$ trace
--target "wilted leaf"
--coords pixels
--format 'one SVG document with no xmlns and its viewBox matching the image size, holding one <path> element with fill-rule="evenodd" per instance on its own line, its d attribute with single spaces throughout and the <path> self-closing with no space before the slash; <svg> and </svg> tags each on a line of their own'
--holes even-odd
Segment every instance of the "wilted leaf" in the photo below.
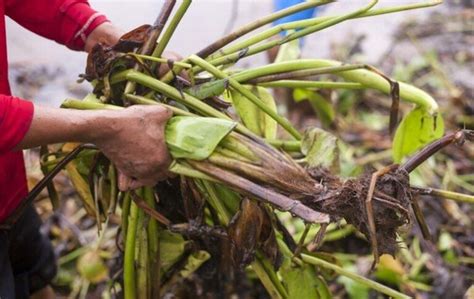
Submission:
<svg viewBox="0 0 474 299">
<path fill-rule="evenodd" d="M 166 127 L 166 142 L 173 158 L 186 158 L 196 160 L 202 160 L 208 158 L 213 152 L 222 139 L 229 134 L 236 125 L 236 123 L 228 120 L 213 118 L 201 117 L 177 116 L 170 119 Z"/>
<path fill-rule="evenodd" d="M 293 92 L 293 97 L 296 102 L 299 102 L 304 100 L 308 100 L 315 111 L 317 113 L 318 117 L 324 126 L 327 127 L 332 124 L 335 118 L 335 112 L 333 107 L 331 103 L 317 92 L 315 91 L 304 89 L 296 88 Z"/>
<path fill-rule="evenodd" d="M 90 216 L 96 216 L 94 200 L 91 192 L 88 183 L 78 171 L 76 166 L 75 161 L 72 161 L 66 165 L 65 168 L 68 174 L 70 180 L 82 201 L 84 207 Z"/>
<path fill-rule="evenodd" d="M 101 257 L 99 252 L 95 250 L 87 252 L 78 259 L 77 263 L 77 267 L 78 271 L 82 277 L 89 281 L 93 283 L 98 283 L 103 281 L 107 279 L 108 275 L 108 268 L 104 263 Z"/>
<path fill-rule="evenodd" d="M 231 244 L 231 254 L 234 265 L 242 268 L 249 264 L 254 260 L 255 252 L 257 248 L 259 238 L 262 231 L 264 214 L 258 204 L 246 198 L 244 198 L 241 203 L 241 208 L 232 219 L 228 229 L 228 234 Z"/>
<path fill-rule="evenodd" d="M 340 154 L 339 153 L 338 141 L 335 136 L 319 128 L 311 128 L 306 130 L 302 142 L 301 149 L 307 160 L 307 164 L 311 167 L 322 167 L 330 169 L 334 173 L 338 173 L 340 164 L 339 159 Z"/>
<path fill-rule="evenodd" d="M 265 138 L 272 139 L 276 138 L 277 124 L 275 120 L 259 109 L 259 107 L 254 104 L 239 92 L 231 89 L 230 94 L 233 105 L 242 121 L 246 127 L 256 134 Z M 245 86 L 267 106 L 276 112 L 277 108 L 274 100 L 271 94 L 263 87 Z"/>
<path fill-rule="evenodd" d="M 427 111 L 420 107 L 417 107 L 410 112 L 404 117 L 397 130 L 394 137 L 392 149 L 393 149 L 393 158 L 394 162 L 399 163 L 405 157 L 415 152 L 422 147 L 434 140 L 441 137 L 444 133 L 444 122 L 441 115 L 437 114 L 436 116 L 430 115 Z"/>
</svg>

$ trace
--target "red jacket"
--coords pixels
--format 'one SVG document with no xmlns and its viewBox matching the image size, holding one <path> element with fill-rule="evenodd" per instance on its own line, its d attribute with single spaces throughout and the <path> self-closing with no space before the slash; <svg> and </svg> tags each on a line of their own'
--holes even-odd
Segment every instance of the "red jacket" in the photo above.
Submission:
<svg viewBox="0 0 474 299">
<path fill-rule="evenodd" d="M 8 80 L 8 69 L 5 30 L 5 14 L 24 27 L 42 36 L 55 41 L 75 50 L 82 50 L 88 34 L 99 25 L 107 20 L 104 16 L 91 9 L 86 0 L 0 0 L 0 223 L 13 211 L 28 192 L 22 152 L 12 150 L 22 139 L 28 130 L 33 116 L 33 104 L 29 101 L 22 100 L 11 96 Z"/>
</svg>

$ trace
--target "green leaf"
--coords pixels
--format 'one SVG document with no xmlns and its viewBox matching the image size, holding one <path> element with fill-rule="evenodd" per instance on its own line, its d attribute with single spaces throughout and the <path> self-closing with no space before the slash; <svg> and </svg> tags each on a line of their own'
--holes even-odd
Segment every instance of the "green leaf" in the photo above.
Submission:
<svg viewBox="0 0 474 299">
<path fill-rule="evenodd" d="M 218 96 L 224 93 L 225 90 L 228 86 L 228 80 L 226 79 L 218 79 L 220 80 L 215 80 L 198 85 L 196 85 L 186 89 L 185 92 L 196 98 L 201 99 L 201 100 L 207 98 L 215 96 Z"/>
<path fill-rule="evenodd" d="M 286 61 L 295 60 L 299 58 L 301 54 L 301 52 L 299 44 L 299 39 L 294 39 L 296 40 L 291 41 L 280 46 L 277 56 L 275 59 L 274 63 L 276 63 Z M 295 31 L 291 30 L 286 33 L 289 34 Z"/>
<path fill-rule="evenodd" d="M 385 254 L 380 257 L 380 262 L 377 268 L 375 275 L 379 281 L 394 285 L 399 285 L 403 283 L 403 276 L 405 275 L 405 271 L 400 261 L 396 259 L 390 255 Z"/>
<path fill-rule="evenodd" d="M 265 113 L 260 111 L 260 127 L 263 132 L 263 137 L 267 139 L 275 139 L 277 135 L 277 129 L 278 125 L 276 121 L 271 117 Z M 253 93 L 275 112 L 277 111 L 277 107 L 274 99 L 270 92 L 266 88 L 262 87 L 254 87 L 252 90 Z"/>
<path fill-rule="evenodd" d="M 330 133 L 318 128 L 311 128 L 306 130 L 302 140 L 301 151 L 306 156 L 307 164 L 311 167 L 326 167 L 334 173 L 338 173 L 340 168 L 340 155 L 338 143 L 338 139 Z"/>
<path fill-rule="evenodd" d="M 277 131 L 277 122 L 272 118 L 262 111 L 248 99 L 239 92 L 231 89 L 230 96 L 233 105 L 243 124 L 251 131 L 258 135 L 268 139 L 275 139 Z M 262 87 L 249 86 L 245 86 L 267 106 L 276 112 L 277 110 L 276 104 L 272 96 L 268 90 Z"/>
<path fill-rule="evenodd" d="M 108 277 L 108 269 L 100 255 L 99 251 L 95 250 L 91 250 L 82 255 L 77 261 L 77 269 L 81 276 L 87 280 L 93 283 L 99 283 L 106 280 Z"/>
<path fill-rule="evenodd" d="M 208 158 L 213 152 L 222 139 L 228 135 L 236 125 L 236 123 L 228 120 L 214 118 L 183 116 L 177 116 L 172 118 L 168 123 L 165 130 L 166 140 L 170 153 L 175 159 L 180 158 L 184 158 L 196 160 L 202 160 Z"/>
<path fill-rule="evenodd" d="M 180 271 L 180 275 L 183 279 L 188 277 L 194 272 L 204 263 L 211 257 L 209 253 L 205 251 L 201 250 L 191 254 L 188 258 L 183 270 Z"/>
<path fill-rule="evenodd" d="M 339 283 L 343 284 L 348 294 L 351 299 L 368 299 L 369 297 L 369 292 L 370 288 L 365 285 L 355 281 L 352 279 L 348 277 L 344 276 L 339 276 L 337 280 Z M 353 272 L 357 272 L 356 266 L 352 264 L 344 266 L 344 269 Z"/>
<path fill-rule="evenodd" d="M 292 265 L 291 259 L 286 259 L 279 273 L 281 274 L 284 286 L 286 287 L 288 294 L 288 298 L 294 298 L 317 299 L 321 298 L 318 292 L 319 283 L 319 279 L 316 274 L 312 266 L 307 265 L 303 264 L 302 266 Z"/>
<path fill-rule="evenodd" d="M 394 137 L 392 149 L 393 151 L 393 158 L 394 162 L 399 163 L 401 162 L 403 158 L 415 152 L 432 141 L 441 137 L 444 133 L 444 122 L 440 113 L 434 116 L 424 109 L 420 107 L 416 107 L 404 117 L 397 130 Z"/>
<path fill-rule="evenodd" d="M 317 113 L 318 117 L 324 126 L 327 127 L 331 125 L 335 118 L 335 112 L 333 107 L 331 103 L 317 92 L 305 89 L 296 88 L 293 92 L 293 97 L 296 102 L 299 102 L 304 100 L 308 100 L 316 113 Z"/>
<path fill-rule="evenodd" d="M 166 230 L 161 231 L 159 236 L 160 240 L 159 244 L 160 248 L 160 258 L 161 266 L 163 270 L 162 272 L 166 272 L 180 259 L 183 254 L 185 250 L 186 244 L 189 242 L 184 240 L 182 236 L 178 234 L 172 233 Z"/>
</svg>

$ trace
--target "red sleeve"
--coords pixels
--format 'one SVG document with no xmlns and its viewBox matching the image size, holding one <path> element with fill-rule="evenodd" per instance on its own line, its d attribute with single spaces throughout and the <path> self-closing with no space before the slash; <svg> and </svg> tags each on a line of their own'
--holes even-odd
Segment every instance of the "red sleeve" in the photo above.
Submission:
<svg viewBox="0 0 474 299">
<path fill-rule="evenodd" d="M 20 99 L 15 97 L 3 95 L 0 94 L 0 155 L 1 155 L 10 151 L 23 139 L 27 131 L 29 130 L 33 116 L 34 111 L 34 107 L 32 102 Z"/>
<path fill-rule="evenodd" d="M 5 13 L 19 24 L 31 31 L 65 45 L 70 48 L 76 50 L 83 50 L 87 36 L 99 25 L 107 21 L 106 17 L 92 9 L 86 0 L 5 0 Z"/>
</svg>

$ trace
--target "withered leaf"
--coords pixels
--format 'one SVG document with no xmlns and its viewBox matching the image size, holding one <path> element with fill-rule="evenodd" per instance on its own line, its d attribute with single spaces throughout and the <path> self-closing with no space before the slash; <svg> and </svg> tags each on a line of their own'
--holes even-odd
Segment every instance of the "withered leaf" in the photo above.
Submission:
<svg viewBox="0 0 474 299">
<path fill-rule="evenodd" d="M 228 229 L 228 234 L 231 244 L 230 250 L 233 263 L 237 267 L 242 268 L 251 263 L 254 259 L 256 250 L 261 249 L 265 255 L 269 258 L 274 266 L 278 267 L 281 261 L 280 255 L 271 221 L 268 214 L 260 204 L 245 197 L 241 203 L 241 207 L 240 211 L 236 213 L 231 222 Z"/>
</svg>

